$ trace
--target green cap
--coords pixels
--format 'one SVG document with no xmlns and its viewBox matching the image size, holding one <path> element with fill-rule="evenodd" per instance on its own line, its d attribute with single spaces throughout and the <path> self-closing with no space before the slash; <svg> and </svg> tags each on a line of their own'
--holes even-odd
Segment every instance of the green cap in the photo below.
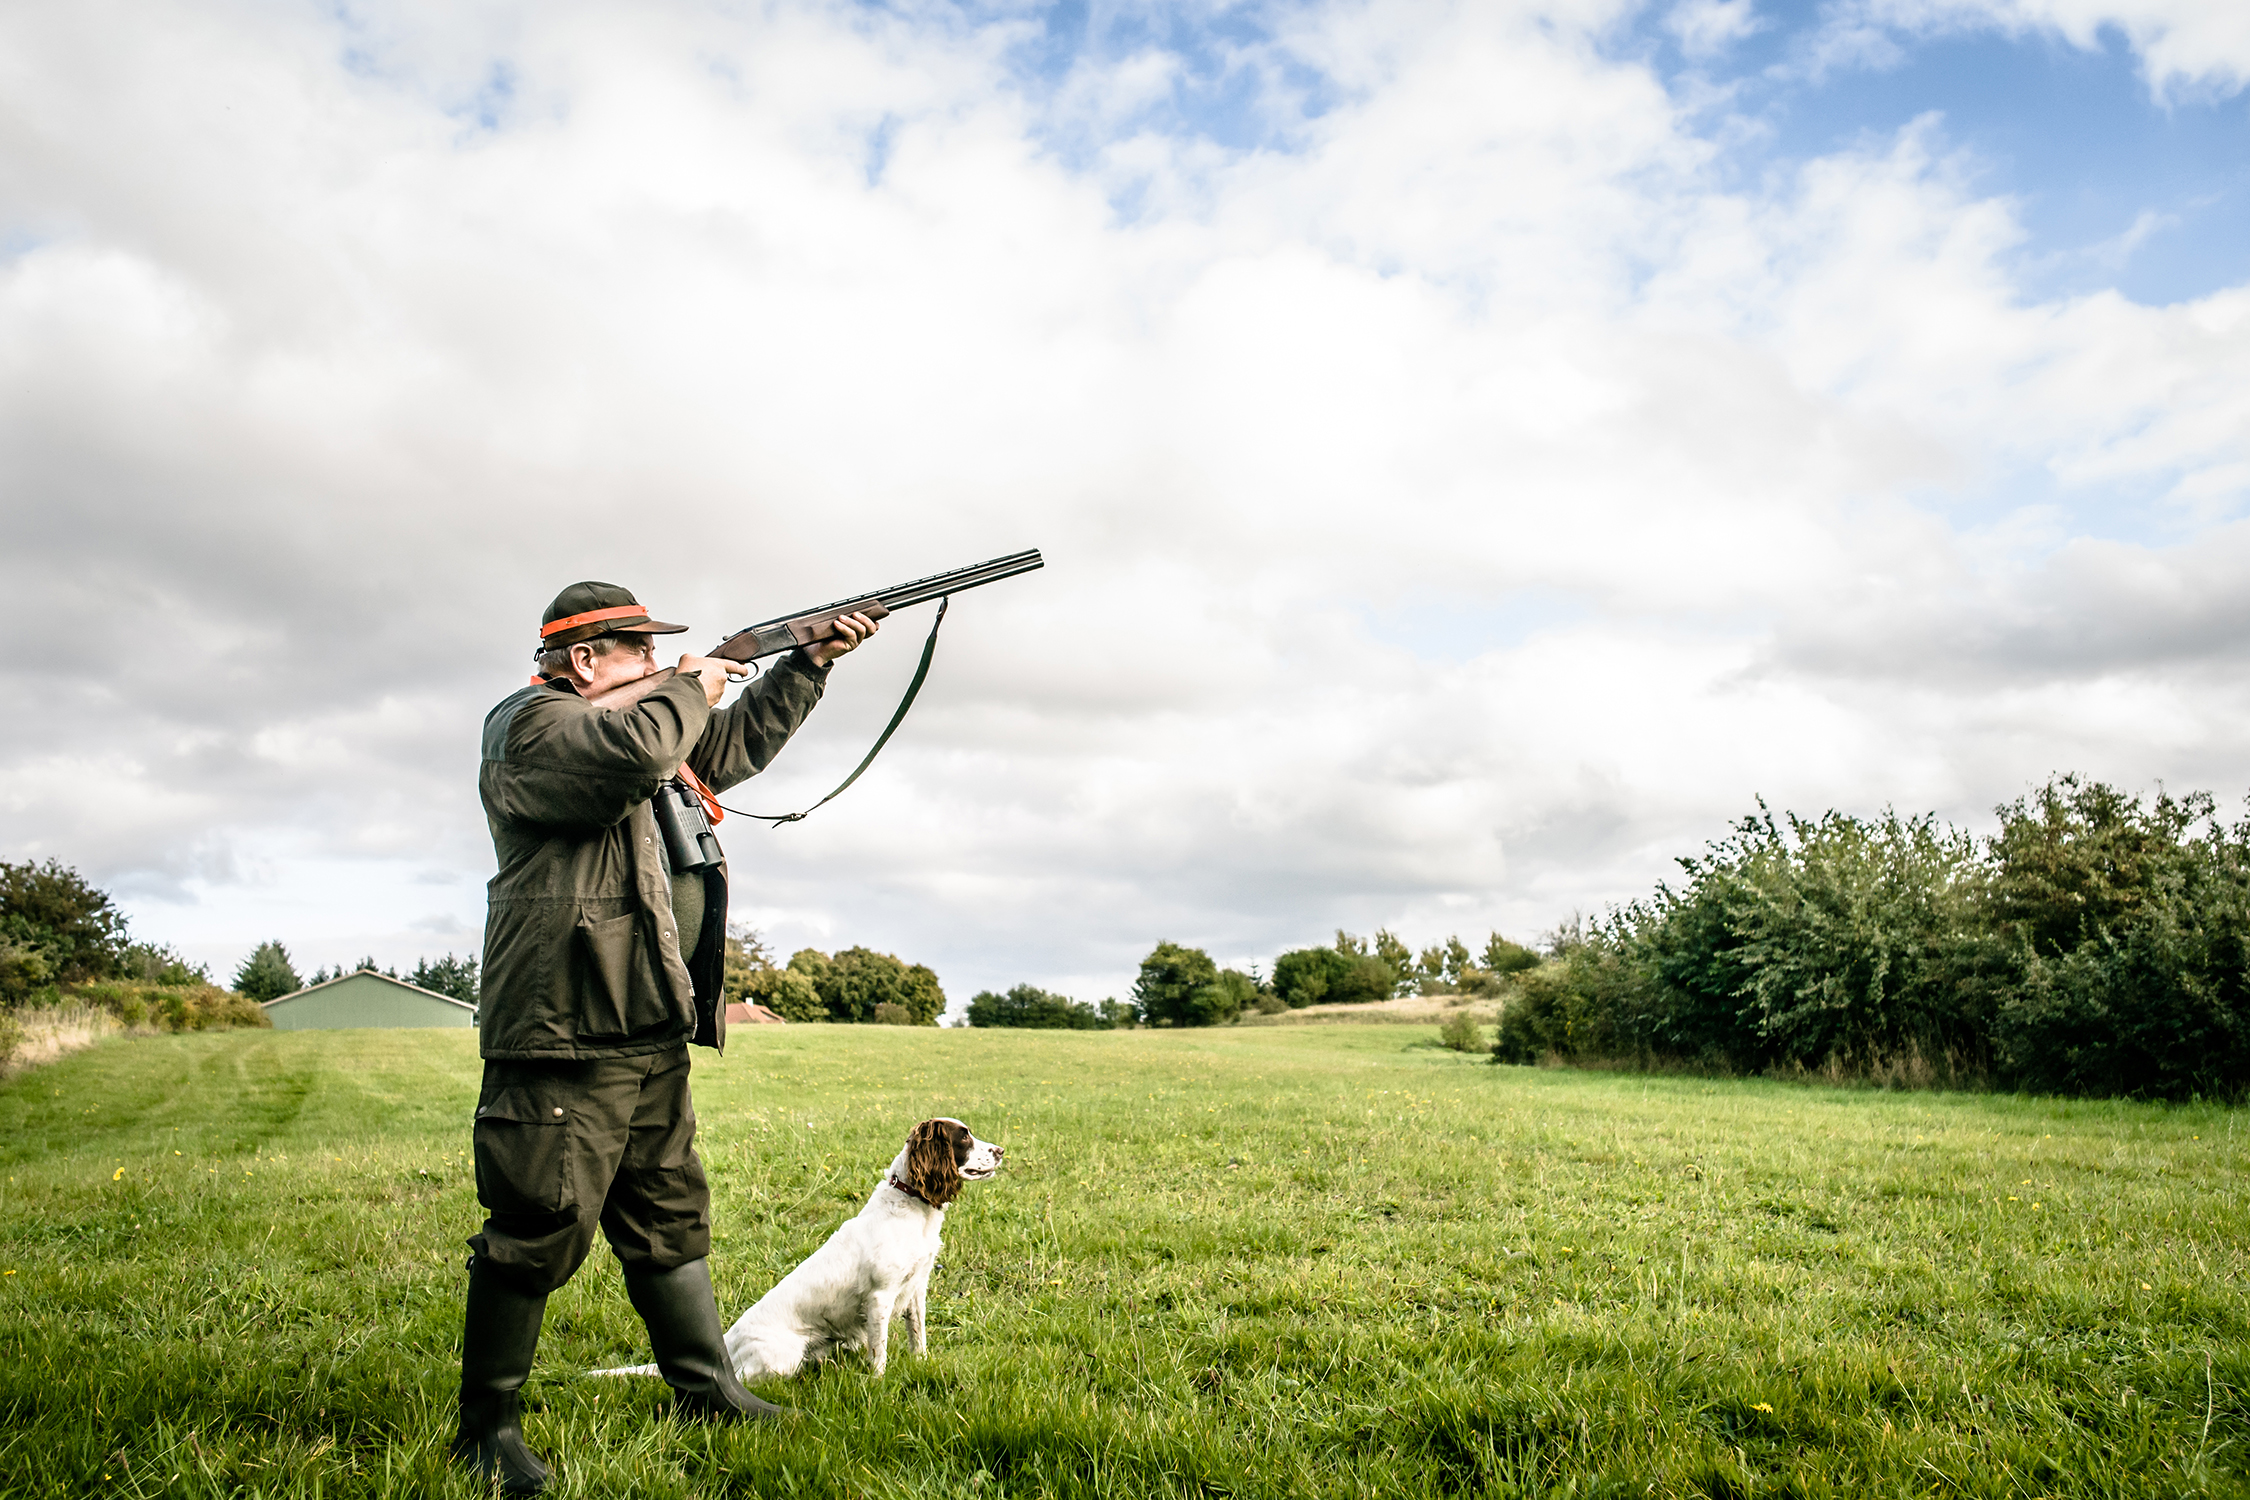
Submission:
<svg viewBox="0 0 2250 1500">
<path fill-rule="evenodd" d="M 571 585 L 557 595 L 544 614 L 540 634 L 542 648 L 567 646 L 609 633 L 669 634 L 683 632 L 689 627 L 652 620 L 630 591 L 610 583 L 586 581 Z"/>
</svg>

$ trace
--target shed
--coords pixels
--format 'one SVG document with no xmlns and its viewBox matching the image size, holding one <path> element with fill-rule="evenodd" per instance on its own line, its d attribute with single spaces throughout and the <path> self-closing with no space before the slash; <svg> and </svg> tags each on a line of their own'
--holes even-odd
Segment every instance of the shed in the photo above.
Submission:
<svg viewBox="0 0 2250 1500">
<path fill-rule="evenodd" d="M 453 998 L 368 969 L 364 969 L 263 1003 L 263 1008 L 277 1030 L 302 1029 L 472 1027 L 476 1025 L 476 1008 Z"/>
<path fill-rule="evenodd" d="M 786 1024 L 785 1018 L 762 1004 L 736 1001 L 728 1004 L 725 1011 L 725 1019 L 729 1025 L 746 1024 Z"/>
</svg>

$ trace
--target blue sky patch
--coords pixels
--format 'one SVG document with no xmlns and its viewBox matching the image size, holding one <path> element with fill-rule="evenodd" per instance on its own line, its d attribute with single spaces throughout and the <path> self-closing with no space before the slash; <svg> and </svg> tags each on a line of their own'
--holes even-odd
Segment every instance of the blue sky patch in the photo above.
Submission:
<svg viewBox="0 0 2250 1500">
<path fill-rule="evenodd" d="M 2188 299 L 2250 280 L 2250 95 L 2185 97 L 2168 104 L 2152 99 L 2137 58 L 2119 35 L 2105 32 L 2100 50 L 2078 48 L 2050 32 L 1963 31 L 1921 38 L 1893 34 L 1876 56 L 1819 67 L 1813 49 L 1826 32 L 1825 7 L 1769 1 L 1756 7 L 1758 29 L 1715 58 L 1690 59 L 1665 27 L 1666 7 L 1645 11 L 1628 44 L 1683 94 L 1702 81 L 1730 88 L 1733 110 L 1761 127 L 1733 163 L 1747 175 L 1886 140 L 1924 114 L 1940 113 L 1945 146 L 1968 154 L 1979 195 L 2012 197 L 2028 237 L 2015 267 L 2028 294 L 2041 298 L 2112 288 L 2152 306 Z"/>
</svg>

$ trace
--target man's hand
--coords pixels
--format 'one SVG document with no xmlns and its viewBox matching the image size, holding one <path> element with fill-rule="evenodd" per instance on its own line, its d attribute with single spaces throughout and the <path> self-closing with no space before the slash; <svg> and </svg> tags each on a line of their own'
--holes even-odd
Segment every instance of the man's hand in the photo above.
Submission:
<svg viewBox="0 0 2250 1500">
<path fill-rule="evenodd" d="M 802 648 L 814 665 L 824 667 L 836 658 L 853 650 L 879 629 L 879 622 L 862 612 L 837 617 L 831 624 L 835 634 Z"/>
<path fill-rule="evenodd" d="M 727 687 L 730 677 L 746 677 L 750 672 L 746 665 L 728 660 L 683 654 L 677 670 L 683 675 L 692 672 L 697 672 L 709 706 L 717 707 Z"/>
</svg>

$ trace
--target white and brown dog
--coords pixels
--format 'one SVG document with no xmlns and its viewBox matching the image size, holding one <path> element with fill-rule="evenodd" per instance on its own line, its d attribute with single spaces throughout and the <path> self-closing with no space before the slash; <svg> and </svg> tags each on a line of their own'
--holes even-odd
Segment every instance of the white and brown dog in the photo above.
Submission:
<svg viewBox="0 0 2250 1500">
<path fill-rule="evenodd" d="M 876 1376 L 885 1372 L 890 1321 L 903 1315 L 913 1353 L 927 1352 L 927 1285 L 942 1244 L 940 1234 L 947 1206 L 968 1182 L 994 1177 L 1002 1163 L 1005 1148 L 979 1139 L 959 1120 L 943 1118 L 918 1123 L 860 1212 L 840 1226 L 825 1243 L 739 1318 L 724 1336 L 727 1352 L 743 1382 L 790 1377 L 847 1349 L 863 1350 Z M 655 1364 L 599 1374 L 658 1374 Z"/>
</svg>

